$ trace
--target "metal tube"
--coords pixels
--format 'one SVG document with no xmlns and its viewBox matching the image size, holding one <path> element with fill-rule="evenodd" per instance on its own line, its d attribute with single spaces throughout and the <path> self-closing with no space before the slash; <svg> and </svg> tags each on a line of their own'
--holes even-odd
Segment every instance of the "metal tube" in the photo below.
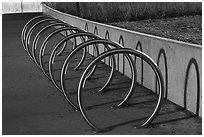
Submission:
<svg viewBox="0 0 204 137">
<path fill-rule="evenodd" d="M 56 81 L 53 76 L 52 71 L 52 64 L 54 63 L 54 59 L 57 54 L 57 50 L 59 49 L 62 44 L 69 40 L 77 37 L 81 37 L 83 38 L 83 42 L 81 43 L 85 42 L 85 40 L 83 36 L 86 36 L 84 35 L 88 33 L 85 32 L 81 32 L 77 33 L 74 33 L 70 35 L 67 36 L 59 42 L 58 43 L 53 50 L 50 56 L 49 63 L 49 74 L 52 81 L 55 86 L 60 92 L 62 91 L 60 87 L 61 86 L 58 86 Z M 89 35 L 86 35 L 90 38 L 99 38 L 93 34 L 89 33 Z M 77 46 L 76 47 L 77 49 Z"/>
<path fill-rule="evenodd" d="M 148 63 L 155 73 L 159 81 L 159 96 L 156 107 L 155 108 L 153 112 L 150 116 L 141 126 L 143 127 L 148 126 L 152 122 L 159 112 L 159 111 L 161 107 L 161 102 L 163 98 L 164 90 L 164 83 L 161 71 L 160 70 L 154 61 L 147 55 L 139 51 L 134 50 L 126 48 L 122 48 L 120 49 L 112 49 L 101 54 L 92 61 L 86 69 L 83 74 L 80 80 L 78 87 L 78 103 L 80 111 L 80 112 L 85 120 L 94 130 L 99 131 L 99 132 L 105 130 L 99 128 L 94 124 L 91 121 L 87 116 L 84 110 L 84 108 L 81 101 L 81 90 L 85 85 L 86 76 L 91 68 L 99 61 L 111 55 L 118 54 L 129 54 L 140 57 L 141 58 Z"/>
<path fill-rule="evenodd" d="M 30 40 L 33 30 L 39 25 L 46 22 L 52 21 L 56 21 L 57 23 L 57 20 L 55 19 L 46 19 L 42 20 L 33 25 L 30 30 L 29 30 L 27 35 L 25 39 L 25 46 L 26 50 L 28 53 L 28 54 L 33 61 L 33 58 L 29 50 Z"/>
<path fill-rule="evenodd" d="M 60 28 L 50 34 L 44 41 L 40 48 L 39 57 L 39 63 L 42 70 L 44 74 L 47 78 L 51 80 L 49 75 L 50 74 L 46 72 L 44 66 L 42 62 L 45 49 L 47 45 L 47 43 L 50 39 L 51 38 L 55 36 L 57 34 L 63 31 L 70 30 L 81 31 L 81 30 L 75 27 L 62 27 L 64 28 Z"/>
<path fill-rule="evenodd" d="M 77 48 L 72 51 L 66 59 L 61 70 L 61 85 L 63 93 L 67 96 L 66 91 L 66 89 L 64 85 L 64 76 L 66 73 L 67 68 L 69 64 L 69 62 L 72 56 L 74 56 L 74 54 L 80 50 L 87 47 L 87 46 L 95 44 L 100 44 L 108 45 L 112 46 L 116 48 L 121 48 L 121 46 L 113 42 L 105 40 L 106 39 L 93 39 L 95 40 L 90 40 L 83 43 L 77 47 Z M 134 86 L 136 82 L 135 77 L 136 73 L 135 71 L 131 71 L 133 72 L 132 77 L 133 80 L 132 81 L 131 87 L 128 93 L 128 94 L 123 101 L 119 103 L 116 107 L 121 107 L 125 104 L 128 99 L 132 94 L 133 91 L 135 87 Z M 113 55 L 112 57 L 113 61 L 112 59 L 113 64 L 112 66 L 111 73 L 106 83 L 99 91 L 99 92 L 105 90 L 105 89 L 110 83 L 112 79 L 114 67 L 115 67 L 115 60 Z M 131 59 L 131 57 L 127 55 L 128 60 L 130 64 L 132 64 L 133 67 L 133 59 Z M 107 50 L 111 50 L 109 49 L 111 48 L 107 47 L 106 46 Z M 83 35 L 88 35 L 88 33 L 84 33 Z M 48 61 L 51 62 L 52 62 L 52 60 Z M 90 72 L 89 70 L 88 74 Z M 87 80 L 87 75 L 86 78 Z"/>
<path fill-rule="evenodd" d="M 26 50 L 25 45 L 25 40 L 26 30 L 27 30 L 29 25 L 34 21 L 41 18 L 53 18 L 53 17 L 46 15 L 48 16 L 42 15 L 40 16 L 38 16 L 31 19 L 27 22 L 23 28 L 22 32 L 21 33 L 21 39 L 23 46 L 24 50 Z"/>
<path fill-rule="evenodd" d="M 38 32 L 38 33 L 35 37 L 33 41 L 32 48 L 31 47 L 32 55 L 32 56 L 37 66 L 40 68 L 40 65 L 36 57 L 36 54 L 35 49 L 36 51 L 38 41 L 41 34 L 47 30 L 52 27 L 59 26 L 63 26 L 61 27 L 67 26 L 67 27 L 71 26 L 65 23 L 60 23 L 56 22 L 58 23 L 55 22 L 53 23 L 52 23 L 47 26 L 46 26 Z"/>
<path fill-rule="evenodd" d="M 124 72 L 124 55 L 127 59 L 131 69 L 132 81 L 130 88 L 127 94 L 120 103 L 114 107 L 123 107 L 131 97 L 137 85 L 136 75 L 136 70 L 135 63 L 130 55 L 141 58 L 145 62 L 150 65 L 154 72 L 158 81 L 159 87 L 159 97 L 156 105 L 154 111 L 150 115 L 145 122 L 141 124 L 141 127 L 148 127 L 158 114 L 161 108 L 161 105 L 164 94 L 164 82 L 161 71 L 157 65 L 149 56 L 142 52 L 136 50 L 125 48 L 121 45 L 117 43 L 104 39 L 91 33 L 88 33 L 80 29 L 67 24 L 57 19 L 50 16 L 46 16 L 42 15 L 42 16 L 35 17 L 28 21 L 24 27 L 21 33 L 21 39 L 23 46 L 24 50 L 27 52 L 31 59 L 35 61 L 36 65 L 41 69 L 46 77 L 51 80 L 55 87 L 61 92 L 62 92 L 65 98 L 72 107 L 77 110 L 79 109 L 82 116 L 85 120 L 92 128 L 98 132 L 110 130 L 111 129 L 100 128 L 90 120 L 90 119 L 86 114 L 82 101 L 82 90 L 85 86 L 86 80 L 91 77 L 94 73 L 97 67 L 97 63 L 101 61 L 107 57 L 111 58 L 111 71 L 107 81 L 103 86 L 98 92 L 101 92 L 105 90 L 113 79 L 113 75 L 116 64 L 115 55 L 118 56 L 118 62 L 117 67 L 119 71 L 119 54 L 123 54 L 123 74 Z M 78 87 L 77 104 L 72 101 L 69 97 L 66 91 L 65 80 L 65 76 L 71 59 L 78 51 L 83 50 L 83 54 L 81 60 L 74 69 L 78 70 L 84 61 L 86 54 L 86 50 L 90 45 L 94 45 L 93 54 L 96 53 L 96 57 L 89 63 L 82 75 Z M 61 56 L 67 46 L 68 40 L 73 39 L 74 37 L 75 43 L 73 49 L 70 53 L 66 58 L 61 69 L 60 78 L 60 85 L 58 85 L 53 75 L 52 69 L 53 65 L 56 55 Z M 58 42 L 53 49 L 49 59 L 48 73 L 45 69 L 45 67 L 43 64 L 43 58 L 46 47 L 49 40 L 58 33 L 63 32 L 61 31 L 65 31 L 65 37 Z M 60 28 L 48 35 L 41 45 L 39 53 L 39 61 L 37 60 L 35 51 L 41 34 L 46 30 L 55 26 L 63 26 Z M 34 38 L 32 45 L 31 42 L 31 36 L 34 31 L 38 26 L 45 22 L 52 22 L 51 24 L 47 25 L 41 29 Z M 102 43 L 107 51 L 99 54 L 99 50 L 98 46 Z M 80 37 L 82 43 L 77 44 L 76 37 Z M 42 19 L 33 25 L 28 29 L 31 23 L 42 18 Z M 90 40 L 86 41 L 84 37 L 86 37 Z M 69 31 L 72 33 L 68 35 L 67 31 Z M 112 46 L 116 49 L 111 49 Z M 32 51 L 29 49 L 32 48 Z"/>
<path fill-rule="evenodd" d="M 70 102 L 72 103 L 70 104 L 76 106 L 73 108 L 77 108 L 77 106 L 75 105 L 74 104 L 68 96 L 66 92 L 66 89 L 64 85 L 65 84 L 64 81 L 64 74 L 66 74 L 66 71 L 68 67 L 70 60 L 79 50 L 84 49 L 87 47 L 85 46 L 90 46 L 90 44 L 85 44 L 90 41 L 95 41 L 93 40 L 94 39 L 90 40 L 80 44 L 80 45 L 73 50 L 72 51 L 68 56 L 65 61 L 61 70 L 61 85 L 62 91 L 66 99 L 70 101 L 68 102 Z M 112 79 L 114 67 L 114 66 L 113 64 L 111 71 L 111 73 L 108 80 L 105 85 L 101 88 L 101 91 L 109 84 L 111 79 Z M 92 35 L 97 38 L 96 36 L 90 33 L 83 33 L 80 35 L 84 35 L 82 36 L 86 35 L 88 36 Z M 105 45 L 104 46 L 108 49 L 110 49 L 109 46 Z M 114 65 L 115 63 L 115 62 L 114 58 L 111 59 L 113 59 L 112 61 Z M 49 62 L 52 62 L 53 61 L 51 57 Z M 87 76 L 86 79 L 88 78 Z M 90 75 L 90 72 L 89 73 Z"/>
</svg>

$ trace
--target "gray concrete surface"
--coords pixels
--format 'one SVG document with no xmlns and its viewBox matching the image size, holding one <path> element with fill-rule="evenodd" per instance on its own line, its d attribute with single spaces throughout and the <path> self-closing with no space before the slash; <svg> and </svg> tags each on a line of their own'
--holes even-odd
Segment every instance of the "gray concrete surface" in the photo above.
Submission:
<svg viewBox="0 0 204 137">
<path fill-rule="evenodd" d="M 73 112 L 72 109 L 61 94 L 57 90 L 53 85 L 43 74 L 32 61 L 24 50 L 20 40 L 21 31 L 26 22 L 38 14 L 12 14 L 8 15 L 3 15 L 2 22 L 3 20 L 2 55 L 2 127 L 2 131 L 3 135 L 18 135 L 22 134 L 31 135 L 41 135 L 62 134 L 73 135 L 94 134 L 91 129 L 83 119 L 79 112 Z M 145 87 L 138 86 L 133 96 L 126 107 L 118 109 L 110 109 L 110 106 L 116 104 L 123 96 L 126 92 L 130 83 L 130 79 L 118 72 L 115 73 L 114 79 L 110 86 L 105 93 L 97 93 L 97 90 L 107 78 L 110 68 L 104 64 L 101 63 L 94 76 L 87 82 L 87 86 L 83 92 L 83 101 L 86 107 L 86 112 L 95 123 L 101 127 L 108 127 L 112 129 L 111 131 L 98 134 L 151 134 L 202 134 L 202 122 L 201 118 L 173 103 L 167 100 L 164 100 L 161 111 L 153 123 L 152 127 L 148 128 L 141 128 L 135 129 L 131 127 L 134 125 L 140 125 L 153 109 L 156 103 L 157 95 Z M 77 86 L 80 76 L 84 69 L 77 71 L 70 70 L 67 77 L 66 84 L 70 96 L 73 101 L 76 101 L 76 94 Z"/>
<path fill-rule="evenodd" d="M 110 37 L 110 40 L 121 44 L 127 48 L 135 49 L 139 41 L 142 47 L 137 50 L 141 50 L 153 59 L 158 65 L 163 75 L 164 79 L 165 87 L 165 91 L 168 99 L 177 104 L 183 107 L 187 106 L 186 109 L 202 117 L 202 53 L 202 46 L 200 45 L 183 42 L 179 41 L 156 36 L 138 32 L 125 29 L 89 20 L 60 12 L 60 11 L 53 9 L 43 4 L 42 7 L 43 13 L 49 15 L 53 16 L 74 26 L 78 27 L 82 29 L 87 29 L 89 32 L 97 34 L 103 38 L 105 38 L 106 34 L 108 33 Z M 138 81 L 143 81 L 143 85 L 148 88 L 154 91 L 156 87 L 155 80 L 155 75 L 152 70 L 147 63 L 141 64 L 140 60 L 136 63 L 137 69 L 137 73 Z M 119 56 L 119 61 L 116 61 L 116 64 L 119 64 L 119 71 L 129 77 L 131 76 L 130 66 L 126 65 L 123 68 L 123 64 L 128 64 L 127 60 L 123 61 L 123 55 Z M 92 54 L 93 48 L 90 48 L 90 54 Z M 104 48 L 99 48 L 100 51 L 104 51 Z M 124 43 L 121 42 L 123 38 Z M 192 59 L 194 60 L 192 64 Z"/>
</svg>

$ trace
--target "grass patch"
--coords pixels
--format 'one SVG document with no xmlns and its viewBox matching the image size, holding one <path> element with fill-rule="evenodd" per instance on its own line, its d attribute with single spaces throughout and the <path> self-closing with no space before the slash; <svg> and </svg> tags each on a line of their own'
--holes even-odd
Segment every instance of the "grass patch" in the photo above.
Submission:
<svg viewBox="0 0 204 137">
<path fill-rule="evenodd" d="M 51 7 L 60 11 L 85 18 L 91 20 L 104 23 L 114 22 L 129 21 L 134 21 L 148 19 L 162 18 L 175 17 L 187 15 L 202 15 L 202 3 L 200 2 L 47 2 L 46 4 Z"/>
<path fill-rule="evenodd" d="M 113 25 L 116 26 L 130 30 L 132 30 L 143 33 L 150 34 L 167 38 L 174 39 L 181 41 L 197 44 L 202 45 L 202 16 L 198 15 L 194 16 L 188 16 L 178 17 L 159 19 L 153 19 L 137 21 L 129 22 L 119 22 L 109 23 L 109 25 Z"/>
<path fill-rule="evenodd" d="M 46 2 L 47 5 L 62 12 L 70 14 L 91 20 L 116 26 L 136 31 L 145 33 L 177 40 L 197 44 L 202 45 L 202 2 Z"/>
</svg>

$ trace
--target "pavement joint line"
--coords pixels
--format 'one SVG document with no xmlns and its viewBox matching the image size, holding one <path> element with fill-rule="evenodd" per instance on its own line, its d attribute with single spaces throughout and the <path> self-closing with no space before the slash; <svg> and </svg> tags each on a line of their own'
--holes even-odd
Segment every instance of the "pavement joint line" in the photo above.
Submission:
<svg viewBox="0 0 204 137">
<path fill-rule="evenodd" d="M 28 55 L 3 55 L 2 58 L 11 57 L 28 57 Z"/>
<path fill-rule="evenodd" d="M 1 117 L 4 119 L 11 119 L 15 118 L 28 117 L 40 116 L 45 115 L 49 115 L 61 113 L 70 113 L 69 110 L 67 111 L 62 111 L 50 112 L 42 113 L 44 112 L 40 113 L 31 113 L 24 115 L 18 115 L 6 117 Z"/>
</svg>

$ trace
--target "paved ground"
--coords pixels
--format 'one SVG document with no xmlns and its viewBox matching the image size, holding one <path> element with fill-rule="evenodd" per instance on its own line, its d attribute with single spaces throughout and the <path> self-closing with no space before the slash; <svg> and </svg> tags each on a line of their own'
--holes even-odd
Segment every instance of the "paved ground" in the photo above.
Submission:
<svg viewBox="0 0 204 137">
<path fill-rule="evenodd" d="M 25 134 L 29 135 L 50 134 L 67 134 L 71 135 L 78 134 L 94 134 L 91 129 L 83 119 L 79 112 L 74 112 L 64 98 L 47 78 L 43 74 L 31 60 L 23 49 L 20 39 L 22 28 L 29 19 L 38 15 L 36 14 L 13 14 L 8 15 L 3 15 L 3 27 L 2 62 L 3 75 L 2 81 L 3 85 L 2 90 L 2 133 L 5 135 L 14 135 Z M 130 79 L 129 79 L 118 72 L 115 73 L 113 81 L 105 93 L 100 94 L 96 92 L 107 78 L 110 68 L 101 63 L 95 75 L 87 83 L 85 90 L 83 90 L 83 101 L 86 107 L 86 111 L 89 117 L 100 127 L 108 127 L 113 130 L 99 134 L 202 134 L 202 123 L 200 118 L 167 100 L 164 101 L 161 111 L 153 123 L 152 128 L 140 128 L 136 129 L 132 128 L 133 125 L 137 125 L 143 122 L 145 118 L 153 109 L 156 102 L 157 96 L 149 90 L 139 85 L 127 106 L 128 107 L 117 109 L 110 109 L 110 106 L 116 104 L 123 96 L 126 92 L 130 83 Z M 72 100 L 76 103 L 76 92 L 79 79 L 83 69 L 76 72 L 70 69 L 67 77 L 66 84 L 67 90 Z M 63 36 L 59 36 L 50 43 L 54 43 L 57 38 L 61 38 Z M 57 66 L 58 68 L 61 62 L 59 61 Z M 76 56 L 74 61 L 76 65 Z M 56 67 L 55 74 L 58 71 Z"/>
</svg>

